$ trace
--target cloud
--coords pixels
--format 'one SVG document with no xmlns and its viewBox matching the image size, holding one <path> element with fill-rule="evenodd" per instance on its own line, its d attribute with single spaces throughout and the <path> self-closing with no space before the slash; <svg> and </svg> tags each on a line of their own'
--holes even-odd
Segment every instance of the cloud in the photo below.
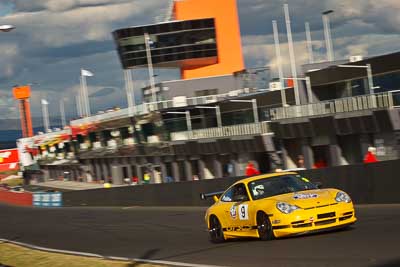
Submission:
<svg viewBox="0 0 400 267">
<path fill-rule="evenodd" d="M 15 72 L 16 65 L 19 61 L 19 50 L 18 46 L 14 43 L 5 43 L 1 44 L 0 42 L 1 59 L 0 70 L 0 80 L 3 80 L 9 78 L 13 76 Z"/>
<path fill-rule="evenodd" d="M 124 88 L 123 74 L 111 33 L 115 29 L 132 26 L 153 23 L 156 17 L 162 15 L 168 5 L 168 1 L 163 0 L 0 0 L 0 6 L 13 7 L 13 12 L 0 18 L 0 24 L 13 24 L 18 28 L 10 33 L 0 33 L 0 48 L 2 52 L 0 68 L 0 99 L 10 95 L 10 88 L 15 84 L 35 83 L 32 88 L 33 94 L 31 101 L 33 115 L 41 116 L 40 97 L 47 96 L 52 104 L 48 107 L 53 114 L 59 114 L 57 102 L 61 95 L 68 98 L 66 106 L 69 113 L 76 113 L 75 96 L 79 91 L 79 68 L 86 68 L 94 72 L 95 76 L 88 79 L 89 91 L 95 95 L 104 88 L 122 88 L 101 96 L 92 97 L 91 102 L 94 110 L 106 109 L 113 106 L 126 106 L 126 98 Z M 309 0 L 305 1 L 293 0 L 268 1 L 262 0 L 237 0 L 241 25 L 243 49 L 247 67 L 271 65 L 273 76 L 277 76 L 275 53 L 271 20 L 278 20 L 285 75 L 290 75 L 285 22 L 283 14 L 283 2 L 289 3 L 297 65 L 307 62 L 308 57 L 305 43 L 304 22 L 308 21 L 311 26 L 315 59 L 320 61 L 326 58 L 321 12 L 328 9 L 336 11 L 330 16 L 336 58 L 346 58 L 352 54 L 375 55 L 398 50 L 400 26 L 400 0 Z M 136 91 L 148 84 L 148 74 L 146 69 L 134 71 L 134 84 Z M 157 70 L 158 80 L 177 79 L 180 71 Z M 17 115 L 17 111 L 0 106 L 0 112 L 5 117 Z M 15 101 L 11 101 L 9 105 L 15 107 Z"/>
<path fill-rule="evenodd" d="M 116 88 L 112 87 L 105 87 L 107 88 L 102 88 L 98 90 L 99 91 L 93 93 L 88 96 L 90 97 L 104 97 L 111 94 L 115 92 Z"/>
</svg>

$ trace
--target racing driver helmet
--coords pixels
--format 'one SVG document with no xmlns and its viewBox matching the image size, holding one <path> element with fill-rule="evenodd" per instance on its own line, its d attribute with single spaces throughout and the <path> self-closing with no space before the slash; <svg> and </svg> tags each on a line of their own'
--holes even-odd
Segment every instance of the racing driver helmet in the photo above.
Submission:
<svg viewBox="0 0 400 267">
<path fill-rule="evenodd" d="M 257 185 L 253 188 L 253 192 L 254 196 L 259 196 L 264 194 L 264 185 L 262 184 L 258 185 Z"/>
</svg>

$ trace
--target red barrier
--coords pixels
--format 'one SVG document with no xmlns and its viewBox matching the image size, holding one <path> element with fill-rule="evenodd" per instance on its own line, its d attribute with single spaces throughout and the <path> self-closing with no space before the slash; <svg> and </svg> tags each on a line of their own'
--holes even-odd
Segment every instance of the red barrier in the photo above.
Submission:
<svg viewBox="0 0 400 267">
<path fill-rule="evenodd" d="M 23 206 L 32 206 L 32 195 L 33 194 L 24 192 L 25 193 L 19 193 L 2 190 L 0 188 L 0 202 L 14 205 Z"/>
</svg>

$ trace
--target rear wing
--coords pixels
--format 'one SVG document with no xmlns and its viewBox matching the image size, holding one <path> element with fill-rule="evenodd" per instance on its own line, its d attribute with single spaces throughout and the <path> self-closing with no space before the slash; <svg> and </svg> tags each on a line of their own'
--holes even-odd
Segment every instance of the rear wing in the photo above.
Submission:
<svg viewBox="0 0 400 267">
<path fill-rule="evenodd" d="M 220 192 L 205 193 L 201 193 L 200 195 L 200 199 L 205 200 L 210 197 L 213 197 L 215 201 L 216 201 L 215 197 L 216 198 L 218 199 L 220 195 L 221 195 L 225 192 L 223 191 L 218 191 Z"/>
</svg>

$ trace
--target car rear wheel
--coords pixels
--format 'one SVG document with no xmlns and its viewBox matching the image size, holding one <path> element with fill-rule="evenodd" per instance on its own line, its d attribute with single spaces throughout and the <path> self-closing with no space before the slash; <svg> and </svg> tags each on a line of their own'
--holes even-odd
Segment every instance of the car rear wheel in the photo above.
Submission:
<svg viewBox="0 0 400 267">
<path fill-rule="evenodd" d="M 209 233 L 211 242 L 216 243 L 220 243 L 224 241 L 225 240 L 224 237 L 222 227 L 217 217 L 215 216 L 211 216 L 210 218 L 209 229 Z"/>
<path fill-rule="evenodd" d="M 274 236 L 272 229 L 272 226 L 267 214 L 266 214 L 263 212 L 258 212 L 257 215 L 257 228 L 258 234 L 260 239 L 265 241 L 266 240 L 271 240 L 275 237 Z"/>
</svg>

